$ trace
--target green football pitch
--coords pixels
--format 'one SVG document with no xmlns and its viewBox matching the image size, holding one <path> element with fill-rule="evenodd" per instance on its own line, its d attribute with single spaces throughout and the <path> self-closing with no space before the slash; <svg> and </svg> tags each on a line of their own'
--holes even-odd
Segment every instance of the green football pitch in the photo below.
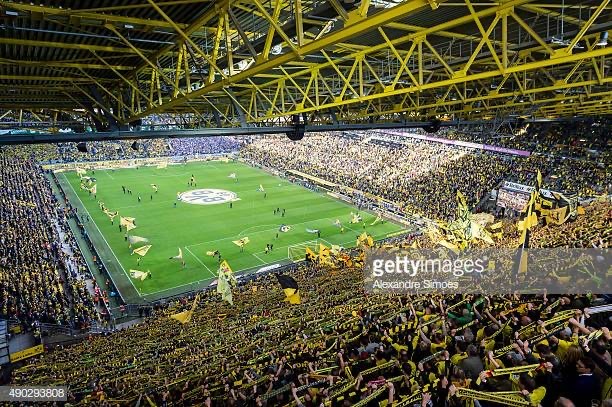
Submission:
<svg viewBox="0 0 612 407">
<path fill-rule="evenodd" d="M 314 245 L 318 235 L 306 231 L 318 228 L 323 242 L 348 247 L 355 246 L 357 236 L 365 230 L 377 240 L 401 232 L 402 226 L 389 222 L 371 224 L 377 216 L 360 210 L 363 222 L 351 224 L 351 212 L 357 212 L 356 208 L 335 199 L 323 193 L 317 193 L 260 170 L 238 162 L 197 162 L 163 168 L 149 167 L 88 171 L 87 175 L 96 179 L 96 196 L 80 188 L 80 180 L 76 172 L 57 174 L 61 185 L 80 215 L 88 214 L 91 221 L 83 223 L 102 260 L 124 298 L 129 301 L 152 300 L 208 285 L 217 276 L 218 259 L 206 254 L 217 249 L 235 272 L 253 272 L 267 265 L 289 262 L 288 247 L 303 244 Z M 119 216 L 134 217 L 136 226 L 129 234 L 148 239 L 151 248 L 137 265 L 138 255 L 133 254 L 125 239 L 125 228 L 119 229 Z M 130 278 L 129 270 L 151 271 L 151 277 L 144 280 Z M 99 207 L 98 201 L 102 201 L 109 210 L 119 212 L 113 223 Z M 246 236 L 251 241 L 242 250 L 232 242 Z M 182 249 L 185 267 L 177 260 L 169 259 L 177 254 Z M 337 218 L 344 226 L 344 233 L 333 223 Z M 287 232 L 278 231 L 282 224 L 290 227 Z M 266 253 L 266 244 L 273 244 L 273 251 Z M 123 192 L 122 186 L 132 191 L 131 195 Z M 196 185 L 188 185 L 192 174 Z M 231 208 L 228 200 L 237 198 Z M 156 184 L 159 188 L 157 193 L 150 184 Z M 236 179 L 228 177 L 232 173 L 236 173 Z M 181 200 L 177 199 L 177 193 L 182 193 Z M 222 191 L 197 191 L 213 189 Z M 265 192 L 258 190 L 261 184 Z"/>
</svg>

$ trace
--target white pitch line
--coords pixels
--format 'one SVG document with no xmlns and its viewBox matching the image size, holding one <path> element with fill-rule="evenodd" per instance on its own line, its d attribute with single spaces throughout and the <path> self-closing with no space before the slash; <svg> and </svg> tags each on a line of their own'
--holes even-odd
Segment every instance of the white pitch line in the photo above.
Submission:
<svg viewBox="0 0 612 407">
<path fill-rule="evenodd" d="M 298 223 L 289 224 L 292 228 L 297 225 L 301 225 L 309 223 L 320 222 L 332 219 L 336 219 L 336 217 L 330 217 L 328 218 L 316 219 Z M 231 236 L 229 237 L 223 238 L 189 245 L 189 247 L 192 247 L 222 241 L 236 238 Z M 251 234 L 257 234 L 277 230 L 280 228 L 275 226 L 274 228 L 266 229 L 254 232 Z M 267 225 L 262 225 L 265 226 Z"/>
<path fill-rule="evenodd" d="M 176 290 L 182 287 L 194 286 L 195 285 L 200 284 L 204 281 L 207 281 L 208 279 L 204 280 L 200 280 L 188 283 L 183 284 L 169 288 L 164 289 L 148 293 L 144 293 L 141 295 L 145 296 L 143 297 L 150 296 L 163 292 L 169 291 Z"/>
<path fill-rule="evenodd" d="M 207 269 L 213 278 L 216 276 L 214 274 L 207 265 L 201 261 L 199 257 L 194 254 L 188 247 L 184 247 L 197 261 Z"/>
<path fill-rule="evenodd" d="M 261 264 L 266 264 L 267 262 L 259 257 L 260 256 L 256 256 L 258 255 L 254 253 L 250 253 L 251 255 L 255 257 L 260 261 L 263 263 Z"/>
<path fill-rule="evenodd" d="M 97 224 L 92 217 L 74 188 L 70 182 L 64 173 L 64 178 L 71 188 L 79 201 L 83 209 L 91 220 L 111 252 L 115 258 L 115 259 L 120 266 L 127 278 L 130 282 L 135 290 L 138 292 L 139 296 L 142 296 L 139 289 L 135 286 L 130 277 L 127 273 L 121 262 L 118 259 L 105 237 L 100 230 Z"/>
</svg>

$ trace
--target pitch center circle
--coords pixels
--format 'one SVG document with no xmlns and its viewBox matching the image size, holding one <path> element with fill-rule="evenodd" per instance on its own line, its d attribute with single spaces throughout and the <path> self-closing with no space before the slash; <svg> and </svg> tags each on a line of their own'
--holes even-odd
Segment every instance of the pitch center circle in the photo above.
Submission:
<svg viewBox="0 0 612 407">
<path fill-rule="evenodd" d="M 219 189 L 197 189 L 180 193 L 178 197 L 179 201 L 190 204 L 203 205 L 208 205 L 221 204 L 234 201 L 238 199 L 238 195 L 231 191 Z"/>
</svg>

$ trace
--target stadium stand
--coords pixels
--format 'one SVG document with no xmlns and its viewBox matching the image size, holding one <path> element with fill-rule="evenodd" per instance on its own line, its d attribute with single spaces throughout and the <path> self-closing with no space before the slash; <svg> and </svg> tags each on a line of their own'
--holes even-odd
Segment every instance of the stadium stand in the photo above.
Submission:
<svg viewBox="0 0 612 407">
<path fill-rule="evenodd" d="M 235 137 L 217 137 L 178 139 L 159 139 L 137 140 L 137 149 L 132 149 L 133 141 L 107 141 L 86 143 L 88 151 L 84 154 L 77 150 L 77 143 L 58 143 L 56 152 L 46 146 L 47 154 L 39 161 L 52 162 L 75 162 L 143 158 L 150 158 L 166 156 L 191 156 L 199 154 L 218 154 L 238 151 L 240 145 Z"/>
<path fill-rule="evenodd" d="M 271 137 L 255 141 L 242 150 L 243 157 L 257 164 L 284 170 L 299 170 L 315 176 L 396 202 L 406 211 L 435 219 L 448 219 L 454 216 L 454 195 L 459 184 L 467 197 L 470 205 L 476 204 L 503 180 L 517 180 L 533 184 L 537 170 L 541 170 L 545 178 L 544 187 L 558 188 L 562 192 L 575 192 L 584 197 L 605 193 L 607 186 L 606 170 L 595 163 L 579 160 L 550 159 L 540 156 L 531 156 L 526 158 L 475 151 L 471 149 L 418 140 L 402 139 L 396 136 L 384 136 L 386 142 L 366 137 L 359 143 L 331 135 L 307 137 L 287 150 L 283 138 Z"/>
<path fill-rule="evenodd" d="M 0 295 L 2 299 L 2 314 L 28 324 L 38 321 L 77 327 L 86 324 L 96 315 L 91 298 L 85 287 L 86 268 L 67 226 L 65 213 L 58 208 L 56 199 L 51 190 L 50 184 L 39 165 L 33 162 L 10 154 L 5 150 L 0 156 L 0 178 L 2 182 L 0 193 L 0 211 L 2 223 L 2 234 L 0 238 Z"/>
<path fill-rule="evenodd" d="M 553 406 L 563 396 L 578 406 L 590 406 L 592 401 L 610 397 L 610 355 L 607 349 L 612 338 L 601 315 L 589 315 L 589 308 L 605 302 L 602 297 L 582 295 L 554 296 L 455 296 L 411 297 L 368 295 L 363 292 L 362 272 L 354 268 L 331 268 L 313 263 L 300 266 L 291 274 L 298 282 L 303 301 L 299 308 L 289 307 L 272 275 L 246 282 L 234 291 L 236 307 L 220 303 L 210 291 L 200 295 L 192 321 L 183 327 L 168 316 L 192 306 L 192 296 L 156 309 L 154 315 L 137 326 L 107 336 L 93 337 L 78 345 L 43 356 L 14 373 L 16 383 L 42 384 L 52 380 L 71 384 L 72 402 L 135 403 L 139 400 L 158 405 L 189 405 L 199 402 L 209 405 L 358 405 L 400 402 L 424 391 L 423 406 L 462 405 L 468 393 L 484 402 L 496 400 L 492 394 L 503 390 L 509 405 Z M 568 223 L 563 230 L 566 245 L 579 247 L 587 243 L 581 235 L 585 223 Z M 609 217 L 609 204 L 596 204 L 588 209 L 588 216 L 601 226 Z M 545 340 L 538 340 L 535 324 L 550 328 L 559 316 L 569 327 L 545 335 Z M 559 235 L 546 229 L 534 236 L 534 246 L 554 244 Z M 413 236 L 391 243 L 398 246 L 413 244 L 415 240 L 428 245 L 425 237 Z"/>
<path fill-rule="evenodd" d="M 611 0 L 356 0 L 0 0 L 0 406 L 262 407 L 612 407 L 612 226 L 612 43 Z"/>
<path fill-rule="evenodd" d="M 336 267 L 306 262 L 290 271 L 300 288 L 303 303 L 296 308 L 288 306 L 273 274 L 260 276 L 241 283 L 234 291 L 235 307 L 226 304 L 211 290 L 156 306 L 154 312 L 132 327 L 89 336 L 85 341 L 35 357 L 13 371 L 12 383 L 36 385 L 59 383 L 70 385 L 70 404 L 131 405 L 258 405 L 400 405 L 446 406 L 463 405 L 473 398 L 484 404 L 498 402 L 502 390 L 506 405 L 552 406 L 565 400 L 577 406 L 591 406 L 592 401 L 610 398 L 609 320 L 599 314 L 589 318 L 589 308 L 609 302 L 607 296 L 578 295 L 552 296 L 435 296 L 421 297 L 367 295 L 363 290 L 363 275 L 360 267 Z M 242 149 L 245 159 L 280 170 L 294 169 L 405 203 L 406 207 L 449 220 L 455 214 L 454 193 L 459 182 L 473 205 L 502 179 L 532 183 L 536 170 L 545 167 L 548 175 L 573 174 L 576 185 L 584 185 L 591 169 L 582 167 L 582 161 L 554 161 L 538 155 L 525 159 L 414 140 L 399 142 L 395 137 L 369 141 L 367 133 L 344 138 L 328 135 L 309 137 L 287 149 L 277 137 L 258 139 Z M 44 321 L 83 328 L 100 317 L 93 305 L 107 295 L 94 285 L 95 302 L 83 283 L 88 273 L 65 221 L 74 209 L 59 210 L 46 175 L 32 157 L 69 162 L 79 158 L 76 153 L 37 147 L 12 147 L 2 149 L 2 210 L 3 232 L 1 239 L 3 313 L 29 324 Z M 532 232 L 531 247 L 610 247 L 611 204 L 595 200 L 575 222 L 539 227 Z M 173 151 L 186 155 L 224 152 L 237 148 L 233 140 L 199 143 L 191 140 L 174 144 Z M 384 241 L 385 247 L 435 246 L 426 234 L 417 233 Z M 516 247 L 520 238 L 513 221 L 504 219 L 503 238 L 495 242 L 496 247 Z M 561 314 L 568 328 L 551 332 L 541 341 L 529 328 L 535 324 L 545 327 Z M 190 323 L 181 325 L 169 316 L 191 309 L 194 300 L 197 304 Z M 119 158 L 112 142 L 94 144 L 105 159 Z M 591 177 L 585 196 L 601 191 L 604 179 Z M 140 156 L 155 157 L 163 151 L 146 146 Z"/>
</svg>

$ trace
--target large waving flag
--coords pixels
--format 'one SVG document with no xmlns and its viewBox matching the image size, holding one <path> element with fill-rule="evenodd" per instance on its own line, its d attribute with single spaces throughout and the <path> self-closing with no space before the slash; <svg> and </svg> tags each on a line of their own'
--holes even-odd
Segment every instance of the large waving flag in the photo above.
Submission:
<svg viewBox="0 0 612 407">
<path fill-rule="evenodd" d="M 153 245 L 146 245 L 139 248 L 134 249 L 131 254 L 137 254 L 142 257 L 145 256 L 151 247 Z"/>
<path fill-rule="evenodd" d="M 184 324 L 190 321 L 195 309 L 196 309 L 199 299 L 199 293 L 198 293 L 195 298 L 193 303 L 191 309 L 175 314 L 171 315 L 170 318 L 175 319 L 183 324 Z"/>
<path fill-rule="evenodd" d="M 183 258 L 183 253 L 181 248 L 179 246 L 178 250 L 178 254 L 175 256 L 169 258 L 169 259 L 182 260 Z"/>
<path fill-rule="evenodd" d="M 130 231 L 136 228 L 135 223 L 134 225 L 135 218 L 131 217 L 120 217 L 120 225 L 126 227 L 126 231 Z"/>
<path fill-rule="evenodd" d="M 127 217 L 123 217 L 123 215 L 120 219 L 120 223 L 122 226 L 126 226 L 129 224 L 134 224 L 135 218 Z"/>
<path fill-rule="evenodd" d="M 144 281 L 150 274 L 150 272 L 149 271 L 145 272 L 138 270 L 131 269 L 130 272 L 130 276 L 135 279 L 139 279 L 142 281 Z"/>
<path fill-rule="evenodd" d="M 250 239 L 248 237 L 244 237 L 240 239 L 235 241 L 231 241 L 235 244 L 240 247 L 243 247 L 250 242 Z"/>
<path fill-rule="evenodd" d="M 383 219 L 380 215 L 379 213 L 376 218 L 370 225 L 370 226 L 374 226 L 377 223 L 383 220 Z"/>
<path fill-rule="evenodd" d="M 128 236 L 128 240 L 130 244 L 131 245 L 141 243 L 148 243 L 149 241 L 148 239 L 143 237 L 132 235 L 133 236 Z"/>
<path fill-rule="evenodd" d="M 515 265 L 513 269 L 513 277 L 516 281 L 518 274 L 523 274 L 527 272 L 528 266 L 528 250 L 530 246 L 530 232 L 532 228 L 538 224 L 538 219 L 535 210 L 535 204 L 538 200 L 540 191 L 542 184 L 542 176 L 540 171 L 538 171 L 536 189 L 531 192 L 530 198 L 521 221 L 520 219 L 517 226 L 521 234 L 519 241 L 519 246 L 515 261 Z"/>
<path fill-rule="evenodd" d="M 109 218 L 112 222 L 116 216 L 117 216 L 119 212 L 117 211 L 112 212 L 107 209 L 105 209 L 104 212 Z"/>
<path fill-rule="evenodd" d="M 283 290 L 286 296 L 285 302 L 286 300 L 291 304 L 301 304 L 301 298 L 299 292 L 299 288 L 297 282 L 290 276 L 286 275 L 276 274 L 277 279 Z"/>
<path fill-rule="evenodd" d="M 321 243 L 319 245 L 319 252 L 318 257 L 320 262 L 324 262 L 328 260 L 331 252 L 330 253 L 330 248 Z"/>
<path fill-rule="evenodd" d="M 314 261 L 317 259 L 317 255 L 308 247 L 307 246 L 305 250 L 306 252 L 306 260 L 309 261 Z"/>
<path fill-rule="evenodd" d="M 231 268 L 229 264 L 224 260 L 220 265 L 219 270 L 217 288 L 217 293 L 222 294 L 222 300 L 226 301 L 232 305 L 233 305 L 233 297 L 232 293 L 231 288 L 236 285 L 236 279 Z"/>
<path fill-rule="evenodd" d="M 370 236 L 365 232 L 362 233 L 362 234 L 358 236 L 357 241 L 357 246 L 364 245 L 367 247 L 371 247 L 374 245 L 373 238 Z"/>
<path fill-rule="evenodd" d="M 220 266 L 219 270 L 224 272 L 226 274 L 231 274 L 233 277 L 233 271 L 230 266 L 228 262 L 225 260 L 223 260 L 220 265 L 219 268 Z"/>
</svg>

